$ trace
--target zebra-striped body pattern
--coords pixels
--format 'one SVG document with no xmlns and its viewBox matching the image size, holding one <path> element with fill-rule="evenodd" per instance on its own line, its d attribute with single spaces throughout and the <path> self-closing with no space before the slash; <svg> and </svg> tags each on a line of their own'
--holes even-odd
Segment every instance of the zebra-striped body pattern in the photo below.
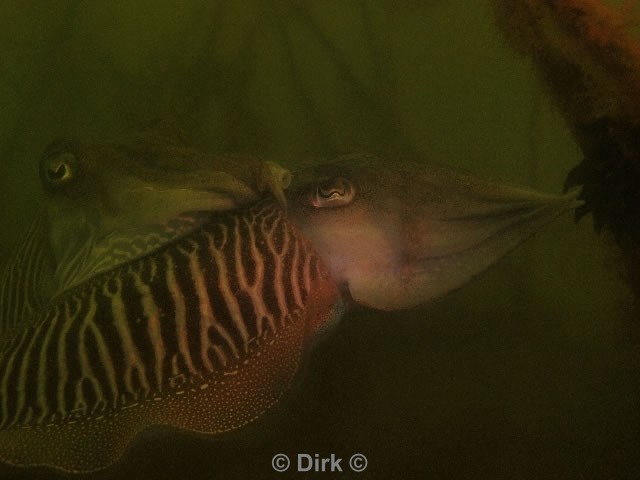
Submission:
<svg viewBox="0 0 640 480">
<path fill-rule="evenodd" d="M 149 425 L 162 424 L 204 432 L 219 432 L 234 429 L 252 420 L 277 401 L 295 373 L 307 330 L 325 321 L 338 294 L 321 262 L 295 227 L 291 226 L 274 203 L 267 201 L 248 209 L 221 214 L 195 232 L 168 245 L 151 254 L 102 274 L 59 296 L 35 322 L 4 345 L 0 354 L 0 458 L 11 463 L 45 464 L 71 471 L 96 469 L 113 463 L 136 433 Z"/>
<path fill-rule="evenodd" d="M 0 274 L 0 335 L 6 335 L 16 327 L 16 322 L 31 318 L 45 303 L 45 293 L 49 293 L 50 287 L 47 283 L 48 277 L 52 272 L 50 252 L 42 246 L 46 243 L 46 231 L 43 227 L 45 220 L 44 214 L 39 214 L 31 224 L 14 255 L 13 259 Z"/>
</svg>

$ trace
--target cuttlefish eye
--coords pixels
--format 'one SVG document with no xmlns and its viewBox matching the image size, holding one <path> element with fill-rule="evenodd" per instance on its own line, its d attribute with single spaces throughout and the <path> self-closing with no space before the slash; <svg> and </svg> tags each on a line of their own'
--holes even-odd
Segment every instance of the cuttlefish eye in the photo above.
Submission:
<svg viewBox="0 0 640 480">
<path fill-rule="evenodd" d="M 51 155 L 47 155 L 41 160 L 40 169 L 41 180 L 46 187 L 52 188 L 56 188 L 67 184 L 76 178 L 78 166 L 78 159 L 74 153 L 68 151 L 64 151 Z"/>
<path fill-rule="evenodd" d="M 312 192 L 311 201 L 312 205 L 317 208 L 333 208 L 343 206 L 351 203 L 355 197 L 356 191 L 354 184 L 350 181 L 343 177 L 337 177 L 322 182 L 318 184 L 314 192 Z"/>
</svg>

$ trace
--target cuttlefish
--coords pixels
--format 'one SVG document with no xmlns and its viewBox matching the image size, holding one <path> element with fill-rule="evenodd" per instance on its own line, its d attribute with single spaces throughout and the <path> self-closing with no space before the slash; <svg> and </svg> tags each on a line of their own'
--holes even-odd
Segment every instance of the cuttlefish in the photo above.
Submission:
<svg viewBox="0 0 640 480">
<path fill-rule="evenodd" d="M 138 433 L 155 425 L 213 434 L 235 430 L 258 418 L 276 404 L 291 383 L 310 344 L 337 322 L 344 305 L 356 304 L 375 309 L 395 310 L 416 307 L 459 287 L 493 263 L 551 219 L 577 206 L 576 195 L 554 196 L 485 181 L 471 175 L 441 167 L 363 155 L 343 157 L 292 173 L 276 164 L 246 157 L 214 157 L 188 148 L 174 136 L 142 135 L 123 143 L 94 146 L 60 140 L 47 148 L 39 164 L 47 207 L 30 230 L 3 276 L 0 352 L 0 460 L 17 466 L 42 465 L 69 472 L 87 472 L 107 467 L 120 459 Z"/>
</svg>

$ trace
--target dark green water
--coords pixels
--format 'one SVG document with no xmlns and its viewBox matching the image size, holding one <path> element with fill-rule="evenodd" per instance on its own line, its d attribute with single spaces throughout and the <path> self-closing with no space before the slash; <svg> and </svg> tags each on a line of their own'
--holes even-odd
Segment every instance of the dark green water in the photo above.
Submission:
<svg viewBox="0 0 640 480">
<path fill-rule="evenodd" d="M 1 6 L 0 139 L 4 230 L 0 234 L 1 259 L 5 258 L 40 201 L 36 162 L 44 146 L 57 136 L 69 135 L 103 141 L 135 131 L 157 118 L 173 119 L 204 150 L 254 153 L 293 167 L 303 159 L 356 151 L 380 153 L 399 152 L 466 168 L 476 173 L 559 193 L 567 171 L 580 160 L 576 145 L 536 81 L 532 68 L 512 53 L 493 24 L 489 9 L 481 2 L 445 1 L 259 1 L 225 2 L 137 2 L 134 9 L 124 2 L 53 2 L 39 7 L 18 2 Z M 638 325 L 631 312 L 632 298 L 619 278 L 616 254 L 607 241 L 592 234 L 589 218 L 577 226 L 566 215 L 470 285 L 421 310 L 400 313 L 356 312 L 348 314 L 335 334 L 314 350 L 295 388 L 275 413 L 248 430 L 223 441 L 167 432 L 144 435 L 119 466 L 87 478 L 227 479 L 232 478 L 299 478 L 310 474 L 272 472 L 271 457 L 275 454 L 367 455 L 370 464 L 363 474 L 344 473 L 334 478 L 534 478 L 636 478 L 640 473 L 640 357 Z M 1 468 L 1 478 L 53 478 L 52 472 Z"/>
</svg>

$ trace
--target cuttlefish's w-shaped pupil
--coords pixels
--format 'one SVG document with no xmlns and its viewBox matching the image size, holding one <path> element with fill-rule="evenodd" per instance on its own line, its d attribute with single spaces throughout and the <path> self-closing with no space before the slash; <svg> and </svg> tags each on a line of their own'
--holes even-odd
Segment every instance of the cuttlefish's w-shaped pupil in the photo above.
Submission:
<svg viewBox="0 0 640 480">
<path fill-rule="evenodd" d="M 48 169 L 47 173 L 50 180 L 58 181 L 64 178 L 69 174 L 67 166 L 63 163 L 59 163 L 59 164 Z"/>
<path fill-rule="evenodd" d="M 75 168 L 76 160 L 75 155 L 69 152 L 64 152 L 54 156 L 45 158 L 43 161 L 42 170 L 43 181 L 50 186 L 56 186 L 67 183 L 75 177 Z"/>
<path fill-rule="evenodd" d="M 355 196 L 355 189 L 353 183 L 342 177 L 336 177 L 318 184 L 313 196 L 312 201 L 313 206 L 317 208 L 331 208 L 346 205 L 352 202 Z"/>
</svg>

